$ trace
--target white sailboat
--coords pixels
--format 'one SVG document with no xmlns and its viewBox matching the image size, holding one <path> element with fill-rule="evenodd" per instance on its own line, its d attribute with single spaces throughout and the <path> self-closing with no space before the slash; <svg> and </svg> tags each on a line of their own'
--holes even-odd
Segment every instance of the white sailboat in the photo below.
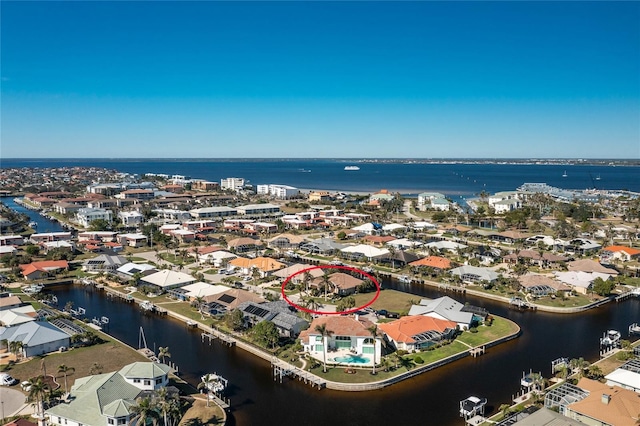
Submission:
<svg viewBox="0 0 640 426">
<path fill-rule="evenodd" d="M 567 170 L 565 170 L 562 176 L 564 178 L 568 177 L 568 175 L 566 171 Z"/>
</svg>

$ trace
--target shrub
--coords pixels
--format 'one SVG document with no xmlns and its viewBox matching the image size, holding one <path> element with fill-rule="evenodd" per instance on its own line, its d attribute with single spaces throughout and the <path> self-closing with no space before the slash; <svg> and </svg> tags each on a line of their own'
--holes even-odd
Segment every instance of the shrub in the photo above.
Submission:
<svg viewBox="0 0 640 426">
<path fill-rule="evenodd" d="M 420 356 L 416 356 L 414 359 L 414 362 L 417 364 L 423 364 L 424 362 L 424 361 Z"/>
<path fill-rule="evenodd" d="M 477 333 L 478 331 L 477 327 L 471 327 L 469 330 L 470 333 Z"/>
</svg>

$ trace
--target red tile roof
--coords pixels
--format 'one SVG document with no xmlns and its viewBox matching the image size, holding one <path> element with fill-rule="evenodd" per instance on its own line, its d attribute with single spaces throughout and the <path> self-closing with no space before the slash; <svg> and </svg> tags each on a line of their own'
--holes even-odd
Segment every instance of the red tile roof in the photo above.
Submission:
<svg viewBox="0 0 640 426">
<path fill-rule="evenodd" d="M 300 333 L 300 338 L 305 341 L 308 341 L 308 337 L 312 335 L 320 335 L 316 330 L 316 326 L 326 325 L 327 330 L 332 331 L 334 336 L 352 336 L 371 337 L 371 332 L 367 329 L 373 325 L 373 323 L 366 319 L 360 317 L 357 321 L 353 316 L 321 316 L 314 319 L 309 328 Z"/>
<path fill-rule="evenodd" d="M 410 263 L 411 266 L 426 266 L 435 268 L 440 269 L 451 269 L 451 262 L 449 259 L 437 256 L 428 256 L 428 257 L 420 259 L 416 261 Z"/>
<path fill-rule="evenodd" d="M 426 316 L 416 315 L 418 316 L 406 316 L 392 322 L 379 324 L 378 327 L 393 340 L 397 342 L 414 343 L 415 341 L 412 336 L 429 331 L 434 331 L 443 332 L 448 329 L 455 329 L 457 324 L 455 322 Z"/>
<path fill-rule="evenodd" d="M 613 252 L 624 252 L 631 256 L 639 255 L 640 254 L 640 250 L 633 248 L 625 246 L 613 245 L 615 246 L 609 246 L 604 248 L 603 250 Z"/>
</svg>

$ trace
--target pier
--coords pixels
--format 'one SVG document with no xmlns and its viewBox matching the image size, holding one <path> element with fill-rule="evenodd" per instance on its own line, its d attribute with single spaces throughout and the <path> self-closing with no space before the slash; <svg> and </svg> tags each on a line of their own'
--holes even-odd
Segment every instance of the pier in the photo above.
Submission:
<svg viewBox="0 0 640 426">
<path fill-rule="evenodd" d="M 509 303 L 511 307 L 514 307 L 520 309 L 527 309 L 536 310 L 536 306 L 528 302 L 527 301 L 517 297 L 514 297 L 510 299 Z"/>
<path fill-rule="evenodd" d="M 480 346 L 482 347 L 476 347 L 469 350 L 469 354 L 473 357 L 475 358 L 476 357 L 484 354 L 485 352 L 485 346 Z"/>
<path fill-rule="evenodd" d="M 640 297 L 640 288 L 634 288 L 633 290 L 623 293 L 615 297 L 615 302 L 620 302 L 628 299 L 632 297 Z"/>
<path fill-rule="evenodd" d="M 305 383 L 305 384 L 309 384 L 313 387 L 317 386 L 318 390 L 326 387 L 326 381 L 319 377 L 313 374 L 277 358 L 278 357 L 273 357 L 271 364 L 273 371 L 274 381 L 278 381 L 282 384 L 284 376 L 292 376 Z"/>
<path fill-rule="evenodd" d="M 232 337 L 228 336 L 223 333 L 217 332 L 214 330 L 210 333 L 205 332 L 201 333 L 201 340 L 203 344 L 207 340 L 211 346 L 213 340 L 217 339 L 229 346 L 234 346 L 236 342 Z"/>
</svg>

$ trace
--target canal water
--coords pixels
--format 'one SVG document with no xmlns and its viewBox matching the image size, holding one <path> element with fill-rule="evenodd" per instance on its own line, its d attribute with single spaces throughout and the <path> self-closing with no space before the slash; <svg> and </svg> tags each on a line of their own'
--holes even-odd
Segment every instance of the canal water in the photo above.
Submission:
<svg viewBox="0 0 640 426">
<path fill-rule="evenodd" d="M 611 303 L 583 314 L 563 315 L 511 310 L 506 305 L 472 296 L 454 295 L 457 300 L 486 308 L 493 314 L 509 318 L 521 326 L 522 334 L 519 338 L 487 350 L 486 354 L 476 358 L 469 357 L 381 390 L 361 393 L 353 393 L 314 389 L 300 382 L 287 379 L 281 384 L 273 380 L 269 363 L 234 347 L 230 348 L 218 342 L 202 343 L 200 333 L 189 329 L 181 322 L 144 313 L 135 305 L 107 298 L 102 291 L 76 286 L 52 288 L 62 307 L 68 301 L 85 308 L 89 318 L 105 315 L 110 318 L 108 333 L 137 349 L 139 342 L 139 328 L 143 327 L 148 347 L 169 346 L 172 361 L 178 365 L 185 379 L 195 384 L 204 373 L 217 372 L 229 380 L 229 394 L 232 405 L 230 424 L 235 425 L 427 425 L 443 426 L 464 424 L 458 413 L 458 402 L 471 395 L 488 397 L 490 411 L 496 411 L 501 404 L 510 402 L 512 395 L 518 391 L 522 372 L 532 369 L 549 378 L 552 360 L 561 357 L 578 358 L 594 361 L 598 358 L 599 339 L 606 329 L 618 329 L 625 335 L 629 324 L 640 321 L 640 300 L 634 299 L 619 303 Z M 392 288 L 430 298 L 442 296 L 437 290 L 418 284 L 406 284 L 388 281 L 383 283 L 383 288 Z"/>
<path fill-rule="evenodd" d="M 65 230 L 58 221 L 51 220 L 43 216 L 36 211 L 30 210 L 15 202 L 12 197 L 0 197 L 0 203 L 19 213 L 26 214 L 31 222 L 35 222 L 37 226 L 36 232 L 40 233 L 49 232 L 64 232 Z"/>
</svg>

